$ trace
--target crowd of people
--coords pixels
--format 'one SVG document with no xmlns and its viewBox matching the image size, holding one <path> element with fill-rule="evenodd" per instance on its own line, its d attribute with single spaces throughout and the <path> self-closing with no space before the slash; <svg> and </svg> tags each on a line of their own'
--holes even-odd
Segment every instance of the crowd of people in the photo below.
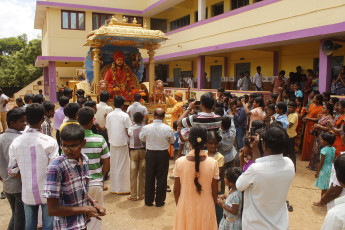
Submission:
<svg viewBox="0 0 345 230">
<path fill-rule="evenodd" d="M 171 191 L 167 183 L 171 146 L 173 146 L 174 171 L 170 178 L 174 180 L 173 193 L 177 207 L 174 225 L 174 229 L 289 229 L 289 212 L 294 208 L 286 198 L 297 168 L 296 153 L 304 161 L 309 161 L 308 168 L 315 171 L 315 186 L 321 190 L 320 200 L 315 202 L 316 207 L 327 205 L 329 211 L 322 229 L 343 229 L 345 225 L 344 216 L 345 158 L 342 154 L 345 150 L 345 102 L 327 93 L 320 94 L 316 89 L 311 89 L 306 101 L 304 94 L 309 90 L 301 90 L 301 82 L 292 82 L 289 90 L 285 82 L 277 87 L 277 91 L 268 97 L 258 92 L 238 97 L 220 88 L 215 99 L 211 92 L 203 94 L 199 100 L 191 99 L 184 103 L 182 91 L 176 91 L 174 97 L 167 98 L 174 106 L 166 112 L 172 113 L 172 126 L 164 123 L 166 113 L 163 108 L 154 109 L 152 122 L 148 116 L 148 110 L 142 103 L 140 93 L 134 96 L 135 102 L 125 109 L 125 98 L 121 96 L 114 97 L 114 109 L 108 105 L 110 98 L 109 92 L 101 92 L 98 103 L 86 98 L 82 90 L 77 90 L 77 100 L 73 102 L 73 91 L 67 88 L 59 99 L 59 109 L 51 101 L 45 101 L 43 95 L 25 94 L 24 101 L 16 100 L 17 105 L 6 113 L 6 129 L 0 136 L 0 175 L 3 182 L 4 194 L 13 210 L 8 229 L 36 229 L 39 224 L 45 229 L 102 229 L 101 217 L 106 215 L 102 193 L 109 189 L 111 193 L 122 195 L 127 194 L 128 203 L 143 200 L 146 206 L 163 207 L 165 203 L 167 192 Z M 255 88 L 259 91 L 263 87 L 255 80 Z M 110 189 L 103 184 L 110 176 Z M 3 107 L 7 108 L 8 98 L 4 97 Z M 259 67 L 256 78 L 260 77 Z"/>
</svg>

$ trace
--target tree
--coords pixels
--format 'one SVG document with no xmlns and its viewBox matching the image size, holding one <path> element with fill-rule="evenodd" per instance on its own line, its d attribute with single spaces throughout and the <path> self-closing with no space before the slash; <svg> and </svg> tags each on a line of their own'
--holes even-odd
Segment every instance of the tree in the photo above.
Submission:
<svg viewBox="0 0 345 230">
<path fill-rule="evenodd" d="M 34 39 L 28 42 L 26 34 L 22 34 L 16 38 L 13 37 L 0 39 L 0 85 L 3 87 L 23 87 L 30 83 L 41 76 L 42 76 L 42 69 L 34 67 L 37 56 L 41 55 L 41 40 L 37 39 Z"/>
</svg>

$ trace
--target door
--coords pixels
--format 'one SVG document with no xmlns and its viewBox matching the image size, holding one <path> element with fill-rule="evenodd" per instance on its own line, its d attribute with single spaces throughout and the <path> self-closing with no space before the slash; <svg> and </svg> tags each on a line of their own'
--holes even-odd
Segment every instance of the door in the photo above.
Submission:
<svg viewBox="0 0 345 230">
<path fill-rule="evenodd" d="M 181 68 L 174 68 L 174 87 L 179 88 L 179 81 L 181 78 Z"/>
<path fill-rule="evenodd" d="M 217 89 L 221 87 L 222 70 L 222 65 L 213 65 L 215 66 L 211 66 L 211 89 Z"/>
<path fill-rule="evenodd" d="M 240 77 L 240 73 L 244 73 L 243 74 L 247 71 L 249 72 L 249 76 L 251 76 L 250 73 L 250 63 L 237 63 L 235 67 L 236 71 L 236 83 L 237 83 Z M 237 84 L 236 87 L 237 89 Z"/>
<path fill-rule="evenodd" d="M 169 65 L 158 64 L 155 69 L 155 71 L 157 79 L 164 81 L 162 82 L 167 82 L 168 74 L 168 69 Z"/>
</svg>

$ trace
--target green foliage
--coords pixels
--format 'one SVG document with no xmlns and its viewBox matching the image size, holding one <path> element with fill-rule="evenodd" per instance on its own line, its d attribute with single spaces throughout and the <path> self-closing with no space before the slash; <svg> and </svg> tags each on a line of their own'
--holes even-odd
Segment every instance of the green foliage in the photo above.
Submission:
<svg viewBox="0 0 345 230">
<path fill-rule="evenodd" d="M 36 79 L 42 76 L 42 68 L 38 68 L 34 67 L 37 56 L 41 55 L 41 40 L 37 39 L 34 39 L 28 42 L 26 34 L 24 34 L 17 37 L 18 38 L 13 37 L 0 39 L 0 87 L 23 87 L 27 85 Z"/>
</svg>

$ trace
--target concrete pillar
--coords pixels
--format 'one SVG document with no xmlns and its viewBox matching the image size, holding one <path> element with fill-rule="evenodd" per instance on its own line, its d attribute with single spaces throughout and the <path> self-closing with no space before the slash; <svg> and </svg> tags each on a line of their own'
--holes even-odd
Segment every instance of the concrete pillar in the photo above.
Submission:
<svg viewBox="0 0 345 230">
<path fill-rule="evenodd" d="M 155 52 L 154 49 L 150 49 L 148 50 L 149 58 L 149 84 L 150 89 L 149 91 L 151 95 L 153 92 L 153 87 L 155 80 L 155 67 L 154 56 Z"/>
<path fill-rule="evenodd" d="M 58 102 L 57 101 L 56 90 L 56 62 L 49 62 L 48 70 L 49 78 L 49 91 L 50 101 L 54 103 Z"/>
<path fill-rule="evenodd" d="M 328 55 L 328 56 L 323 53 L 322 48 L 323 42 L 326 40 L 322 40 L 320 41 L 319 54 L 319 89 L 320 93 L 326 92 L 330 92 L 330 87 L 332 79 L 332 55 Z"/>
<path fill-rule="evenodd" d="M 273 56 L 273 76 L 278 76 L 279 68 L 279 53 L 278 51 L 274 51 Z"/>
<path fill-rule="evenodd" d="M 206 0 L 198 0 L 198 21 L 205 20 L 206 16 Z"/>
<path fill-rule="evenodd" d="M 149 82 L 149 65 L 147 64 L 145 64 L 145 76 L 146 74 L 145 78 L 146 80 L 144 81 Z"/>
<path fill-rule="evenodd" d="M 230 11 L 231 9 L 231 0 L 227 1 L 224 1 L 224 13 Z"/>
<path fill-rule="evenodd" d="M 229 75 L 229 70 L 228 72 L 229 67 L 228 69 L 229 65 L 228 62 L 228 57 L 224 57 L 224 77 L 228 77 Z"/>
<path fill-rule="evenodd" d="M 48 67 L 43 67 L 44 84 L 44 95 L 47 96 L 49 95 L 49 71 Z"/>
<path fill-rule="evenodd" d="M 197 59 L 197 88 L 198 90 L 206 88 L 205 87 L 205 56 L 198 56 Z"/>
</svg>

